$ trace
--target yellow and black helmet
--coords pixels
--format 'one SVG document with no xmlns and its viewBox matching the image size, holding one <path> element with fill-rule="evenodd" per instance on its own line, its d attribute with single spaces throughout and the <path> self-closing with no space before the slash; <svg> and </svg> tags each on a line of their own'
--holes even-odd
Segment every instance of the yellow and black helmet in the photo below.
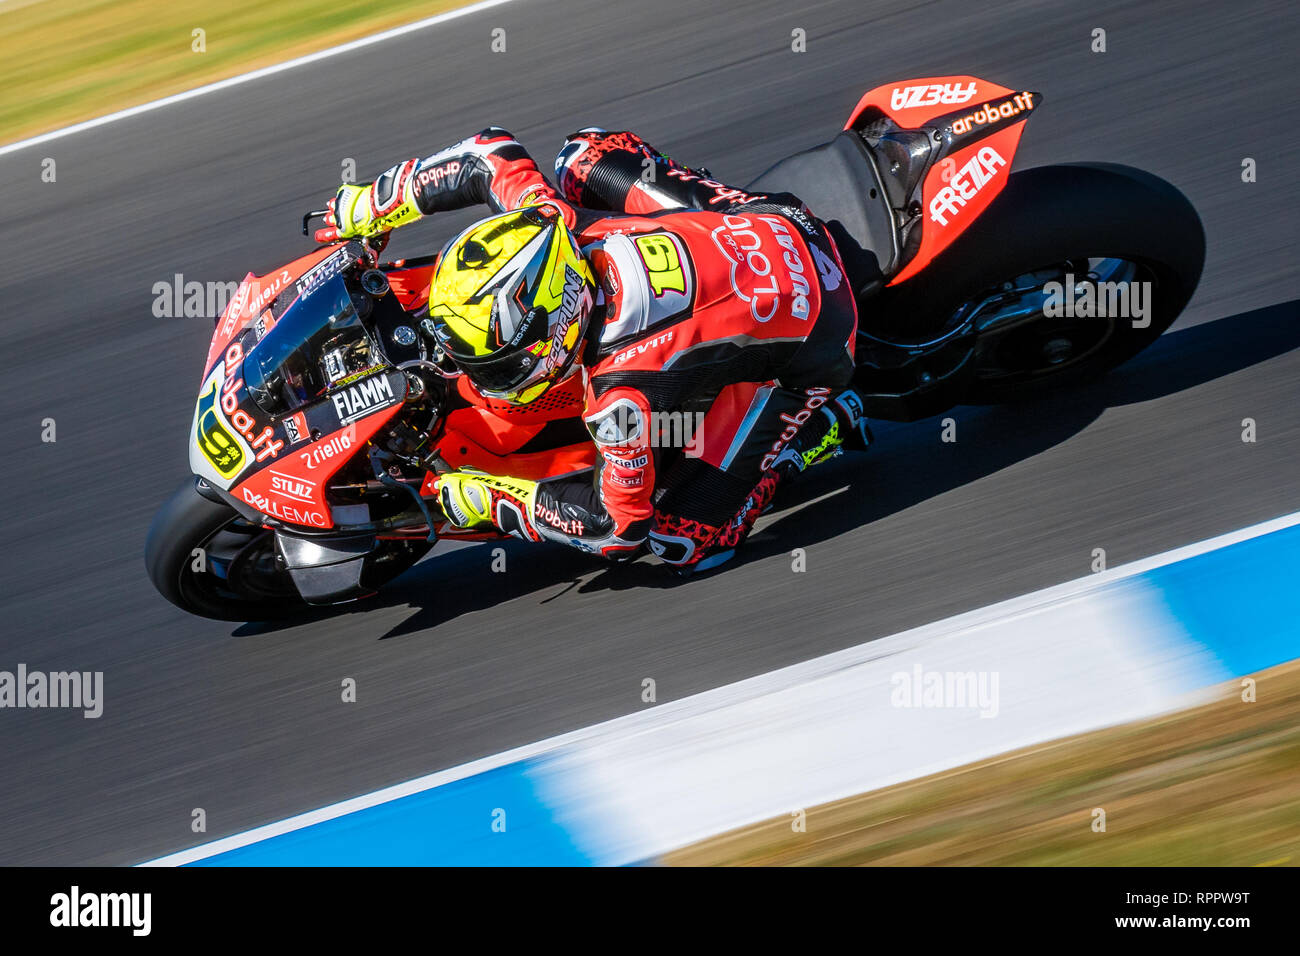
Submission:
<svg viewBox="0 0 1300 956">
<path fill-rule="evenodd" d="M 537 205 L 503 213 L 476 223 L 456 237 L 445 249 L 435 270 L 430 291 L 430 327 L 438 344 L 483 395 L 523 405 L 536 399 L 573 369 L 595 300 L 595 285 L 590 269 L 566 223 L 551 206 Z"/>
</svg>

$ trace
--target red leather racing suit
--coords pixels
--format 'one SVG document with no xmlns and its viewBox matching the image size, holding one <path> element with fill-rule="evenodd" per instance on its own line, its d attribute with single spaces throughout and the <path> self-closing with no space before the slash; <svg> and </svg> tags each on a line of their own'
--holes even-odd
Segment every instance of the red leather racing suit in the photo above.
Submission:
<svg viewBox="0 0 1300 956">
<path fill-rule="evenodd" d="M 414 177 L 416 203 L 425 214 L 486 202 L 496 212 L 544 201 L 555 206 L 578 238 L 601 288 L 578 374 L 585 376 L 581 414 L 600 453 L 596 472 L 551 477 L 540 484 L 528 524 L 505 529 L 525 538 L 559 540 L 612 558 L 632 556 L 649 537 L 652 550 L 671 563 L 692 564 L 713 548 L 739 543 L 775 487 L 774 464 L 788 445 L 821 441 L 834 417 L 814 414 L 852 375 L 857 309 L 835 245 L 820 222 L 791 194 L 752 195 L 673 162 L 631 133 L 585 130 L 568 137 L 556 161 L 557 192 L 520 144 L 505 130 L 491 128 L 431 156 L 395 166 L 379 179 L 400 196 L 407 177 Z"/>
</svg>

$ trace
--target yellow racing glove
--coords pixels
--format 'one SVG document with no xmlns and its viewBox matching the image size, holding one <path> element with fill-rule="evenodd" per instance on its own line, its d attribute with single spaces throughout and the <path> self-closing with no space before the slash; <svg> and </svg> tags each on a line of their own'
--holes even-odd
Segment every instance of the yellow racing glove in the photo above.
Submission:
<svg viewBox="0 0 1300 956">
<path fill-rule="evenodd" d="M 537 482 L 489 475 L 471 471 L 458 471 L 439 475 L 436 486 L 439 503 L 449 521 L 460 528 L 473 529 L 492 527 L 528 540 L 540 540 L 532 519 L 537 493 Z"/>
<path fill-rule="evenodd" d="M 372 236 L 418 220 L 423 216 L 415 200 L 415 174 L 419 160 L 410 159 L 387 170 L 372 183 L 342 184 L 327 205 L 326 226 L 315 231 L 316 242 L 326 243 L 353 238 Z"/>
</svg>

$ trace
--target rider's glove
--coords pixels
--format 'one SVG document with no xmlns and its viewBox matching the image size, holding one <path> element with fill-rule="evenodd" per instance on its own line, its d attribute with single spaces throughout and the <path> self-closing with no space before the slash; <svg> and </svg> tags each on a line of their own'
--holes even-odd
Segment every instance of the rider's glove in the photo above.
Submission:
<svg viewBox="0 0 1300 956">
<path fill-rule="evenodd" d="M 469 471 L 457 471 L 439 475 L 436 486 L 439 502 L 448 520 L 460 528 L 473 529 L 494 526 L 503 531 L 532 540 L 538 539 L 532 520 L 538 484 L 533 481 L 495 476 Z"/>
<path fill-rule="evenodd" d="M 343 184 L 327 205 L 326 226 L 315 231 L 315 241 L 325 243 L 352 238 L 372 236 L 415 221 L 423 216 L 415 200 L 415 175 L 419 160 L 412 159 L 388 169 L 372 183 Z"/>
</svg>

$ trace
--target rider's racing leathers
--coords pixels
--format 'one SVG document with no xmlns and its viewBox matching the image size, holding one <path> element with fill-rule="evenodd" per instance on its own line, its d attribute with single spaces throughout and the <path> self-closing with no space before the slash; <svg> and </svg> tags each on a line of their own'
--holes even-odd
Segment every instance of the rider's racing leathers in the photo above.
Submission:
<svg viewBox="0 0 1300 956">
<path fill-rule="evenodd" d="M 503 129 L 491 128 L 430 156 L 397 165 L 355 196 L 357 215 L 388 229 L 431 213 L 485 203 L 497 212 L 543 202 L 554 207 L 576 234 L 600 288 L 578 374 L 584 377 L 580 412 L 600 453 L 597 471 L 530 481 L 460 476 L 478 485 L 472 496 L 452 482 L 442 500 L 453 519 L 473 510 L 525 540 L 554 539 L 613 558 L 634 556 L 644 543 L 670 564 L 690 565 L 734 547 L 746 535 L 783 477 L 835 452 L 844 439 L 862 434 L 861 406 L 850 389 L 857 318 L 855 301 L 837 249 L 824 227 L 793 194 L 749 194 L 670 160 L 630 132 L 581 131 L 568 138 L 555 161 L 559 190 L 551 186 L 522 146 Z"/>
</svg>

